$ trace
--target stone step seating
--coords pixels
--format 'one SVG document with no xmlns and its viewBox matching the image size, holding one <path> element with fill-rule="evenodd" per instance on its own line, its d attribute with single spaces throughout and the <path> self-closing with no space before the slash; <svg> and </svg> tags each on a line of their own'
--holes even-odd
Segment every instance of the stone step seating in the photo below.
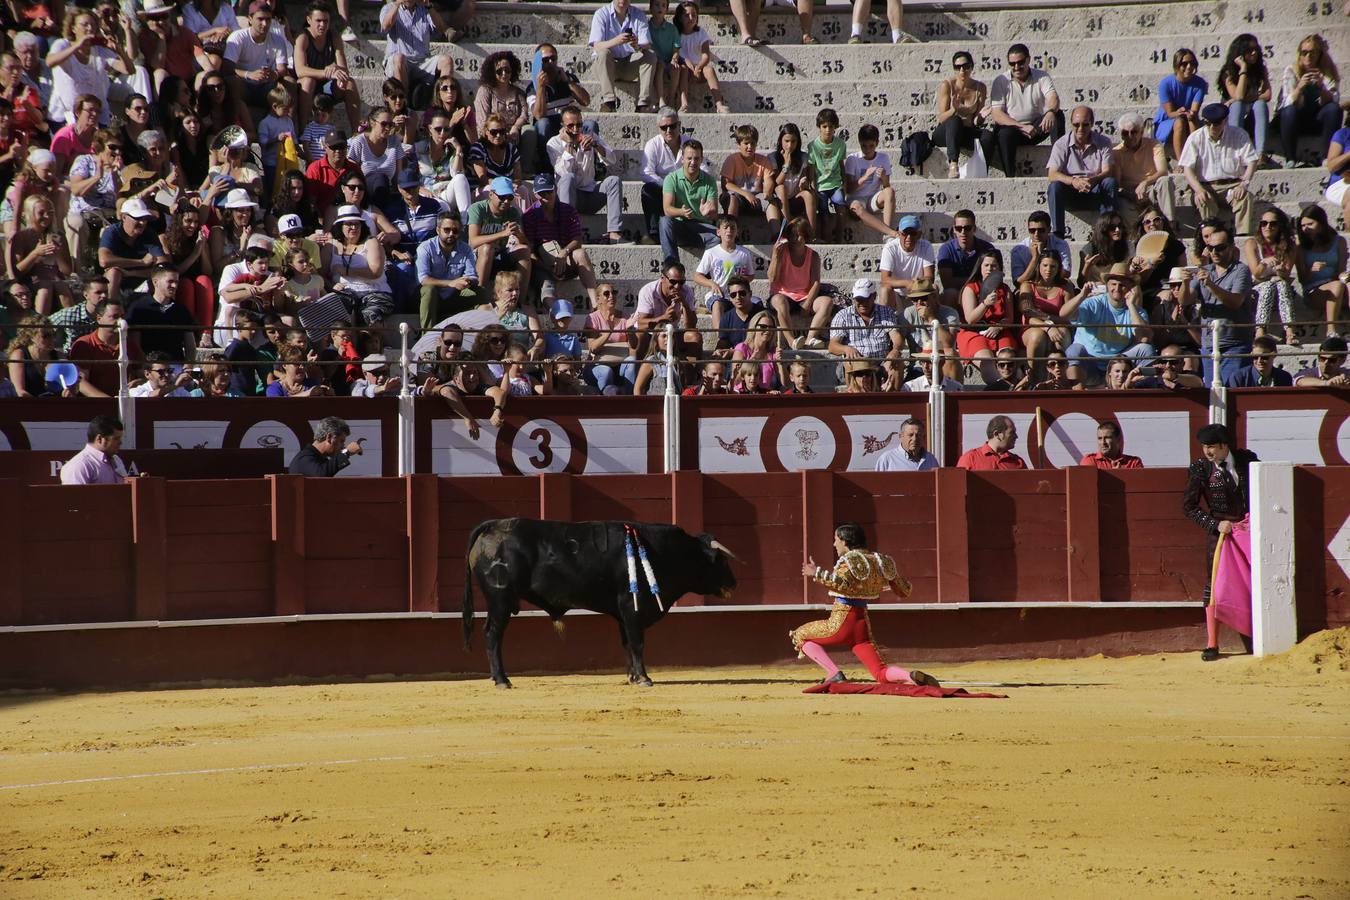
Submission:
<svg viewBox="0 0 1350 900">
<path fill-rule="evenodd" d="M 1274 26 L 1326 31 L 1340 24 L 1340 7 L 1332 1 L 1277 3 L 1266 0 L 1240 0 L 1218 5 L 1206 2 L 1016 9 L 944 9 L 945 4 L 907 4 L 904 22 L 907 32 L 925 42 L 989 41 L 999 43 L 1040 41 L 1055 35 L 1073 34 L 1097 43 L 1123 35 L 1155 36 L 1260 33 Z M 596 4 L 523 4 L 483 2 L 461 38 L 467 41 L 585 43 Z M 777 8 L 763 11 L 758 35 L 776 45 L 799 45 L 801 32 L 795 10 Z M 847 5 L 816 9 L 812 32 L 818 41 L 843 43 L 851 32 L 851 16 Z M 730 43 L 738 36 L 728 10 L 721 6 L 700 11 L 700 22 L 716 43 Z M 378 6 L 355 4 L 353 28 L 361 38 L 379 39 Z M 889 42 L 889 27 L 880 7 L 875 7 L 864 32 L 872 42 Z"/>
</svg>

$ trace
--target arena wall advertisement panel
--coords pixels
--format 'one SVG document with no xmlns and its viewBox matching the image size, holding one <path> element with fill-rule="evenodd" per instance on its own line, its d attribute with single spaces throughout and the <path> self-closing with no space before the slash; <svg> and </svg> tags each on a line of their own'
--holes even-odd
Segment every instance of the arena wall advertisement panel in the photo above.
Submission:
<svg viewBox="0 0 1350 900">
<path fill-rule="evenodd" d="M 1239 443 L 1251 450 L 1263 461 L 1285 461 L 1303 465 L 1323 465 L 1334 466 L 1350 464 L 1350 392 L 1332 388 L 1312 390 L 1294 388 L 1248 389 L 1230 390 L 1230 423 L 1235 429 Z"/>
</svg>

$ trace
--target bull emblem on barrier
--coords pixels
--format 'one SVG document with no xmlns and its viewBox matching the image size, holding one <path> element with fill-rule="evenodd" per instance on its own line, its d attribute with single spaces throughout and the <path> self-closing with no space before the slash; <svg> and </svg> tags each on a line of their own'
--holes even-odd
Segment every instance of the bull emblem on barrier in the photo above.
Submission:
<svg viewBox="0 0 1350 900">
<path fill-rule="evenodd" d="M 719 436 L 714 435 L 715 439 L 723 450 L 734 455 L 743 456 L 748 456 L 747 437 L 742 436 L 734 439 L 728 442 Z"/>
<path fill-rule="evenodd" d="M 863 435 L 863 456 L 884 450 L 890 443 L 892 438 L 898 435 L 898 432 L 894 431 L 882 438 L 869 435 Z"/>
<path fill-rule="evenodd" d="M 798 441 L 799 449 L 793 454 L 804 461 L 813 460 L 818 454 L 813 448 L 815 443 L 820 437 L 819 431 L 813 430 L 797 429 L 794 434 Z"/>
</svg>

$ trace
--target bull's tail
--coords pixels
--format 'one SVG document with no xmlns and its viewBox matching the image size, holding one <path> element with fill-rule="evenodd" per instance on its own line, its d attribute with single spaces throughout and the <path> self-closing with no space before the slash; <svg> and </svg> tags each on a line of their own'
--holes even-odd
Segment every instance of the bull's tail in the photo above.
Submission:
<svg viewBox="0 0 1350 900">
<path fill-rule="evenodd" d="M 462 621 L 465 649 L 470 648 L 474 625 L 473 572 L 473 549 L 480 535 L 495 523 L 495 520 L 488 520 L 479 524 L 471 533 L 468 540 L 465 559 L 466 567 L 464 583 L 464 593 L 462 609 Z"/>
</svg>

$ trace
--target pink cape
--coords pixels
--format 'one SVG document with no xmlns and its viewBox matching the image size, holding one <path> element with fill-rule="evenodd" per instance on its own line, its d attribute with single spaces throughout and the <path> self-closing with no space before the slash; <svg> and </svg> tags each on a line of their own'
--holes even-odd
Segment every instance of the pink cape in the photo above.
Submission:
<svg viewBox="0 0 1350 900">
<path fill-rule="evenodd" d="M 1243 634 L 1250 637 L 1252 633 L 1251 586 L 1251 537 L 1249 520 L 1245 518 L 1240 522 L 1234 522 L 1232 533 L 1219 536 L 1212 567 L 1211 601 L 1215 608 L 1215 618 Z"/>
<path fill-rule="evenodd" d="M 971 693 L 962 688 L 942 688 L 900 683 L 839 682 L 813 685 L 805 689 L 802 693 L 823 694 L 868 694 L 916 697 L 953 698 L 995 698 L 1006 699 L 1006 695 L 990 693 Z"/>
</svg>

